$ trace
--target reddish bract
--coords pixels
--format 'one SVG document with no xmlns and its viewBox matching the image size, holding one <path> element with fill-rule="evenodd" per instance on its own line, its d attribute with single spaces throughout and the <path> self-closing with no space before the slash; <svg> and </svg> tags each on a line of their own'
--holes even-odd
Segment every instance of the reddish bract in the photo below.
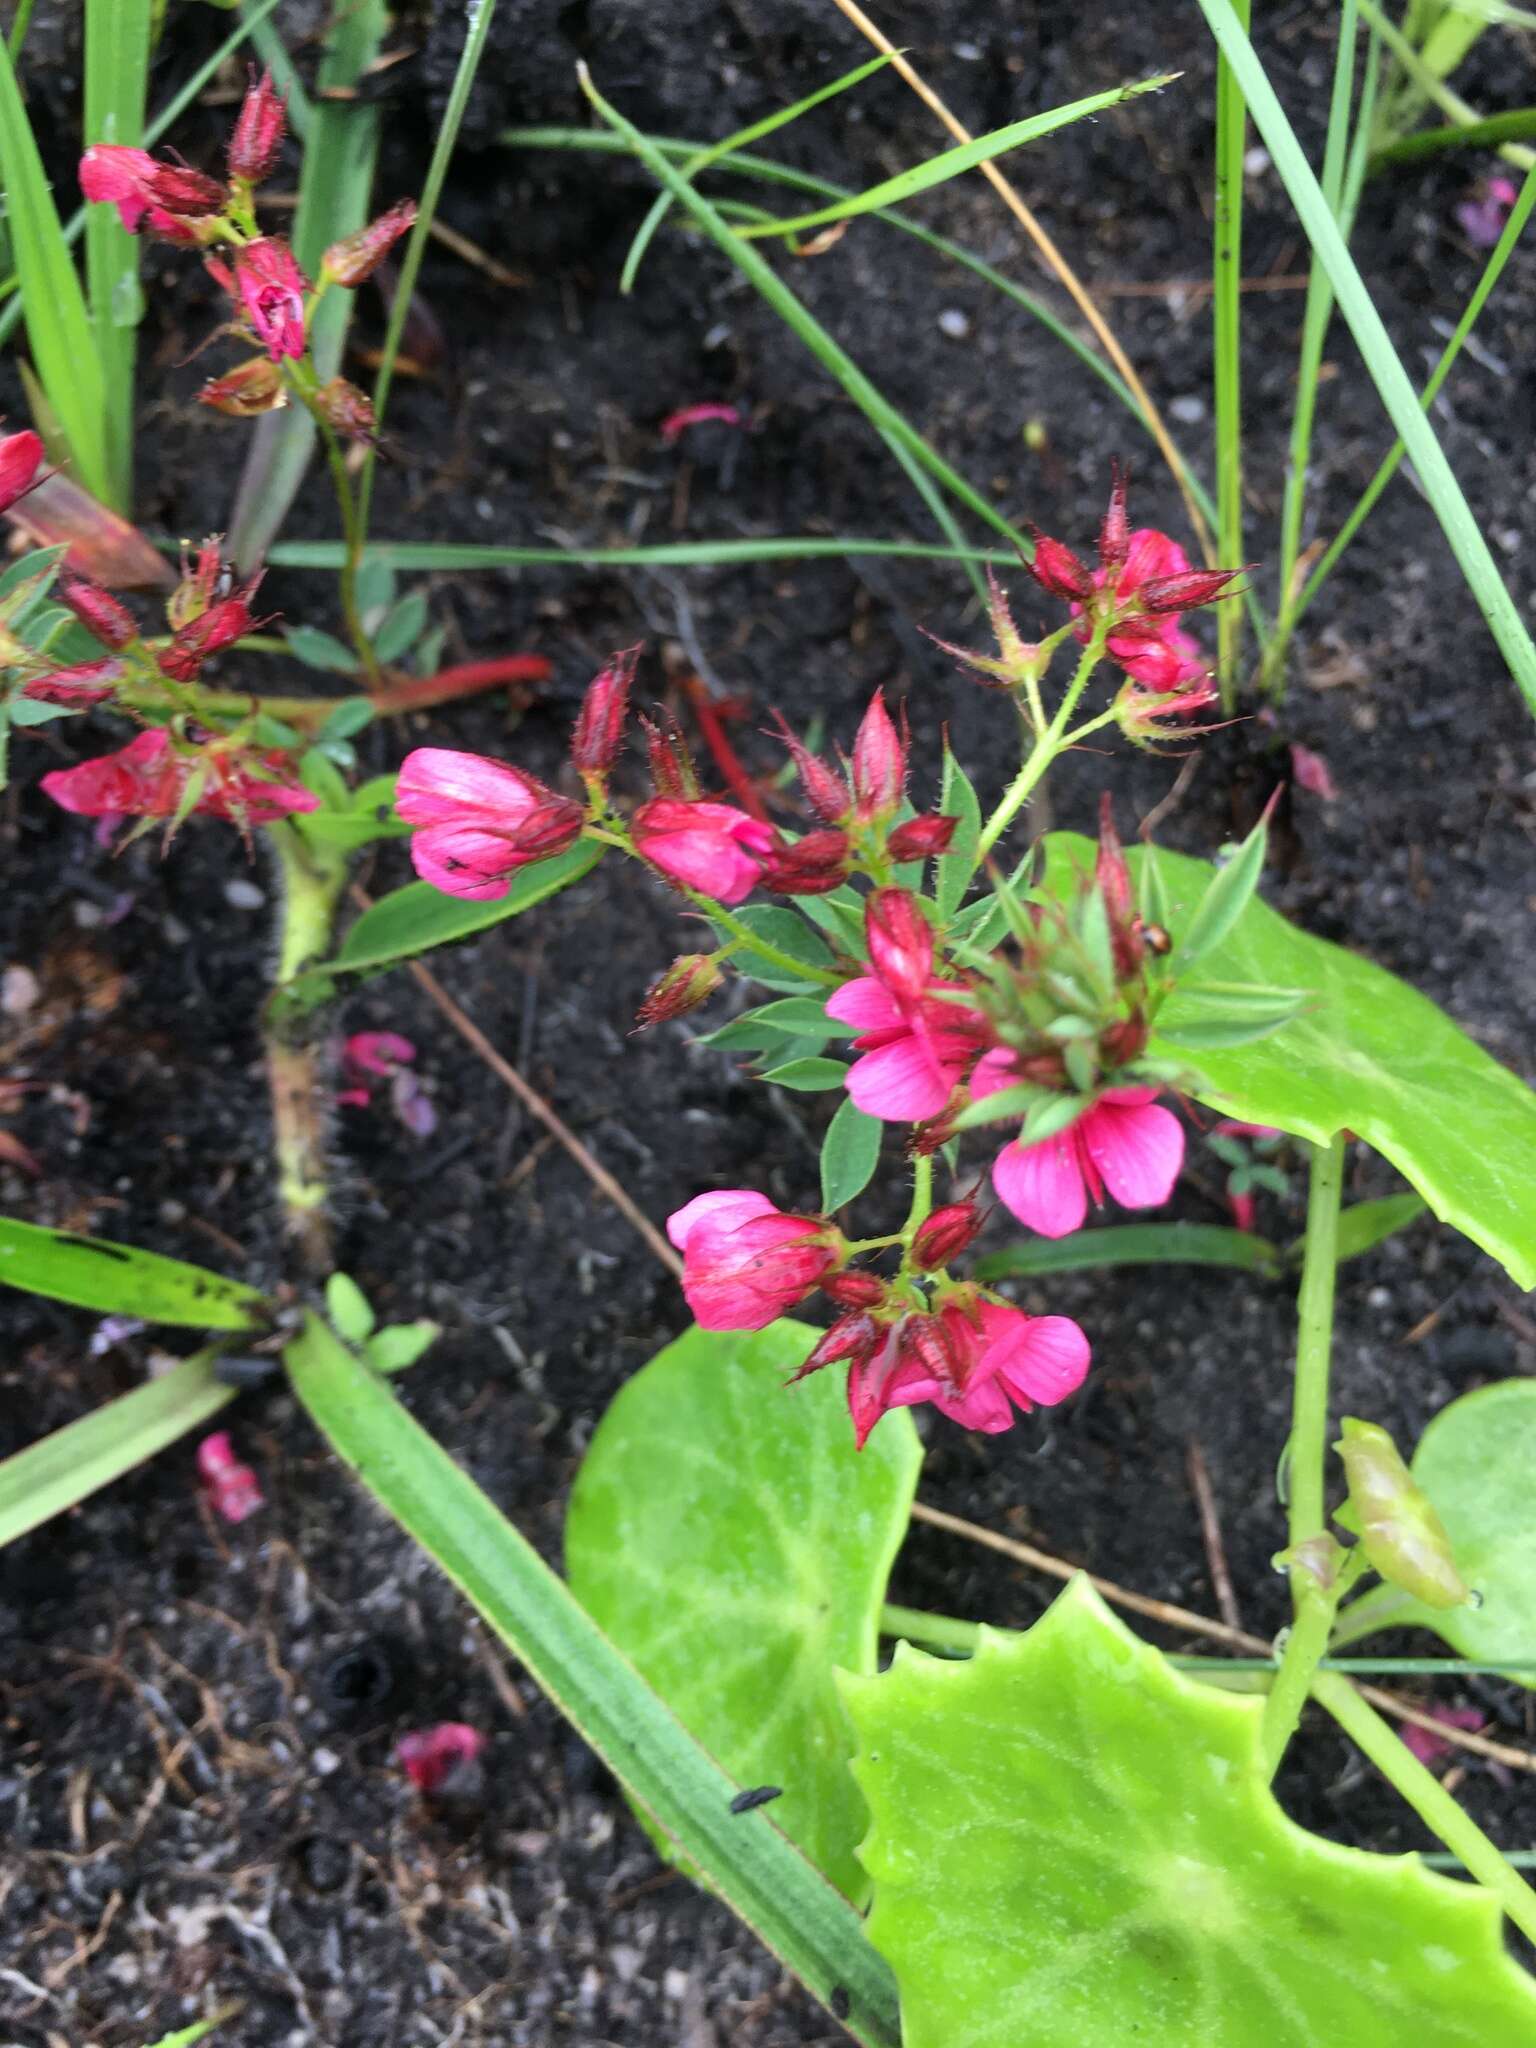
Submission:
<svg viewBox="0 0 1536 2048">
<path fill-rule="evenodd" d="M 67 575 L 60 578 L 55 592 L 60 600 L 98 641 L 115 651 L 128 647 L 140 637 L 138 624 L 132 613 L 107 592 L 88 580 Z"/>
</svg>

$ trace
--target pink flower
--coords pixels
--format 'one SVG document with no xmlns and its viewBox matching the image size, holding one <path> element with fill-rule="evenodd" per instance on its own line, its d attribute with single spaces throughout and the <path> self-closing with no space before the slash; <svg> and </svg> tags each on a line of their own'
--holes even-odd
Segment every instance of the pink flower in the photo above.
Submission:
<svg viewBox="0 0 1536 2048">
<path fill-rule="evenodd" d="M 945 992 L 965 993 L 962 983 L 935 979 L 922 999 L 904 1004 L 871 976 L 848 981 L 826 1001 L 826 1014 L 858 1030 L 853 1049 L 861 1055 L 850 1068 L 844 1085 L 856 1105 L 867 1114 L 887 1121 L 915 1123 L 940 1115 L 983 1041 L 981 1020 L 975 1012 L 943 999 Z"/>
<path fill-rule="evenodd" d="M 1066 1317 L 1036 1317 L 970 1292 L 947 1301 L 935 1314 L 911 1314 L 881 1334 L 883 1342 L 850 1361 L 848 1399 L 859 1449 L 888 1409 L 930 1401 L 949 1418 L 982 1433 L 997 1433 L 1012 1425 L 1015 1407 L 1026 1413 L 1037 1405 L 1055 1405 L 1081 1385 L 1090 1363 L 1090 1348 L 1081 1327 Z"/>
<path fill-rule="evenodd" d="M 667 1219 L 667 1234 L 684 1258 L 684 1294 L 700 1327 L 714 1332 L 765 1328 L 801 1300 L 839 1260 L 837 1233 L 816 1219 L 781 1213 L 766 1196 L 747 1190 L 726 1190 L 698 1196 Z"/>
<path fill-rule="evenodd" d="M 371 1081 L 376 1078 L 388 1080 L 391 1105 L 398 1119 L 418 1138 L 430 1136 L 437 1126 L 437 1114 L 430 1096 L 410 1064 L 417 1058 L 415 1043 L 392 1031 L 371 1031 L 353 1034 L 343 1045 L 341 1059 L 343 1079 L 348 1084 L 336 1095 L 339 1105 L 368 1108 L 372 1100 Z"/>
<path fill-rule="evenodd" d="M 268 236 L 241 246 L 234 258 L 234 283 L 253 329 L 274 363 L 285 357 L 299 359 L 305 351 L 304 295 L 309 287 L 286 242 Z"/>
<path fill-rule="evenodd" d="M 731 806 L 713 801 L 692 801 L 661 797 L 642 804 L 634 814 L 633 835 L 636 850 L 670 879 L 729 907 L 741 903 L 757 884 L 776 839 L 772 828 Z"/>
<path fill-rule="evenodd" d="M 1427 1766 L 1452 1753 L 1453 1746 L 1432 1731 L 1410 1723 L 1403 1723 L 1400 1730 L 1404 1744 L 1421 1763 Z M 1426 1710 L 1432 1717 L 1446 1727 L 1476 1733 L 1484 1727 L 1485 1719 L 1476 1709 L 1433 1705 Z"/>
<path fill-rule="evenodd" d="M 519 867 L 559 854 L 579 836 L 584 821 L 581 807 L 517 768 L 470 753 L 424 747 L 408 754 L 399 772 L 395 802 L 401 818 L 422 828 L 411 839 L 411 857 L 418 876 L 446 893 L 470 900 L 495 900 L 507 894 L 511 876 Z"/>
<path fill-rule="evenodd" d="M 1499 240 L 1506 218 L 1518 198 L 1516 186 L 1506 177 L 1494 177 L 1474 185 L 1471 197 L 1454 207 L 1454 217 L 1473 246 L 1479 249 L 1492 249 Z"/>
<path fill-rule="evenodd" d="M 993 1167 L 993 1184 L 1000 1199 L 1023 1224 L 1050 1239 L 1066 1236 L 1083 1226 L 1090 1194 L 1097 1204 L 1107 1190 L 1123 1207 L 1156 1207 L 1168 1199 L 1183 1161 L 1184 1130 L 1171 1112 L 1155 1104 L 1153 1087 L 1132 1086 L 1108 1089 L 1075 1122 L 1056 1135 L 1024 1148 L 1016 1139 L 1003 1148 Z M 1014 1081 L 1011 1054 L 997 1050 L 980 1060 L 971 1081 L 972 1096 L 979 1100 Z"/>
<path fill-rule="evenodd" d="M 134 233 L 153 202 L 150 185 L 161 168 L 149 153 L 135 147 L 98 143 L 87 149 L 79 165 L 79 181 L 83 195 L 88 202 L 116 204 L 124 230 Z"/>
<path fill-rule="evenodd" d="M 1333 781 L 1327 760 L 1324 756 L 1299 742 L 1292 742 L 1289 749 L 1293 771 L 1298 786 L 1325 801 L 1335 801 L 1339 793 Z"/>
<path fill-rule="evenodd" d="M 216 1512 L 231 1523 L 238 1524 L 264 1505 L 264 1497 L 254 1471 L 238 1459 L 228 1432 L 218 1432 L 203 1439 L 196 1450 L 196 1462 L 207 1496 Z"/>
<path fill-rule="evenodd" d="M 1171 691 L 1204 675 L 1208 667 L 1197 642 L 1177 625 L 1177 613 L 1157 613 L 1126 621 L 1108 636 L 1107 650 L 1129 676 L 1158 692 Z M 1130 533 L 1126 557 L 1117 574 L 1101 568 L 1094 574 L 1095 585 L 1100 589 L 1112 580 L 1116 600 L 1126 602 L 1149 584 L 1155 587 L 1161 580 L 1192 573 L 1192 566 L 1180 544 L 1154 529 L 1140 529 Z M 1088 639 L 1087 629 L 1080 627 L 1079 638 Z"/>
<path fill-rule="evenodd" d="M 485 1737 L 468 1724 L 445 1722 L 420 1730 L 406 1732 L 396 1745 L 395 1758 L 412 1782 L 425 1797 L 469 1788 L 466 1780 L 478 1775 L 474 1770 L 485 1745 Z"/>
<path fill-rule="evenodd" d="M 176 753 L 163 727 L 140 733 L 129 745 L 113 753 L 41 777 L 41 787 L 60 806 L 74 814 L 95 817 L 143 816 L 172 817 L 192 776 L 200 772 L 204 779 L 192 810 L 248 825 L 271 823 L 286 816 L 319 808 L 315 793 L 280 779 L 287 767 L 280 753 L 257 756 L 249 767 L 242 758 L 209 749 L 194 755 Z"/>
<path fill-rule="evenodd" d="M 21 694 L 29 698 L 66 707 L 84 707 L 102 702 L 111 697 L 124 670 L 122 662 L 107 658 L 75 665 L 32 678 L 23 685 Z"/>
</svg>

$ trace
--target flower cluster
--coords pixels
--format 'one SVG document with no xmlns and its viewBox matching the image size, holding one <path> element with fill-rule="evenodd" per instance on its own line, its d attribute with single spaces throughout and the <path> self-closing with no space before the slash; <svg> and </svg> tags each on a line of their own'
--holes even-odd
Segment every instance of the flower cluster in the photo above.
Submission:
<svg viewBox="0 0 1536 2048">
<path fill-rule="evenodd" d="M 1149 1052 L 1154 1016 L 1172 984 L 1167 933 L 1143 915 L 1106 803 L 1093 870 L 1051 889 L 991 877 L 989 893 L 961 912 L 952 888 L 926 895 L 913 876 L 961 860 L 964 882 L 1018 805 L 1006 795 L 987 831 L 963 847 L 956 811 L 915 812 L 907 798 L 911 743 L 876 690 L 847 759 L 832 767 L 777 721 L 799 782 L 801 830 L 707 795 L 676 724 L 642 719 L 651 793 L 626 804 L 610 788 L 622 751 L 638 649 L 611 660 L 589 687 L 573 734 L 568 793 L 507 764 L 444 749 L 417 749 L 403 763 L 396 792 L 417 873 L 448 893 L 479 900 L 504 896 L 516 871 L 587 840 L 634 856 L 699 906 L 721 935 L 716 951 L 684 954 L 651 986 L 639 1013 L 642 1026 L 680 1019 L 720 989 L 727 974 L 771 962 L 773 987 L 802 990 L 760 1042 L 792 1047 L 812 1086 L 842 1085 L 863 1117 L 905 1127 L 916 1180 L 912 1217 L 898 1234 L 854 1241 L 829 1217 L 785 1212 L 761 1192 L 733 1188 L 700 1195 L 669 1218 L 668 1233 L 683 1257 L 685 1295 L 701 1327 L 718 1331 L 761 1329 L 818 1291 L 838 1312 L 803 1370 L 843 1364 L 859 1443 L 888 1408 L 926 1402 L 972 1429 L 1002 1430 L 1017 1410 L 1061 1400 L 1082 1382 L 1090 1353 L 1083 1331 L 1061 1316 L 1033 1317 L 951 1268 L 985 1222 L 973 1191 L 932 1208 L 934 1161 L 976 1128 L 1003 1129 L 990 1174 L 998 1200 L 1024 1225 L 1050 1238 L 1071 1234 L 1106 1195 L 1132 1209 L 1165 1202 L 1183 1165 L 1183 1126 L 1159 1098 L 1181 1073 Z M 1117 475 L 1094 570 L 1044 534 L 1036 537 L 1035 580 L 1072 604 L 1073 617 L 1051 641 L 1027 649 L 995 593 L 1001 658 L 974 664 L 1028 698 L 1032 716 L 1053 647 L 1070 638 L 1084 649 L 1065 710 L 1070 712 L 1101 657 L 1127 678 L 1107 712 L 1135 738 L 1146 723 L 1139 699 L 1183 711 L 1211 694 L 1180 616 L 1227 594 L 1231 574 L 1193 570 L 1174 541 L 1150 529 L 1131 531 Z M 805 902 L 805 942 L 777 944 L 785 928 L 737 914 L 757 893 Z M 1037 717 L 1035 761 L 1077 738 L 1061 711 L 1050 729 Z M 819 1050 L 837 1037 L 852 1037 L 846 1067 Z"/>
<path fill-rule="evenodd" d="M 207 271 L 232 303 L 231 331 L 247 335 L 262 352 L 203 385 L 199 400 L 216 411 L 242 418 L 283 407 L 295 395 L 333 432 L 345 439 L 371 441 L 375 425 L 368 396 L 339 376 L 321 382 L 308 355 L 308 335 L 315 306 L 330 287 L 355 288 L 370 275 L 417 218 L 414 202 L 401 201 L 365 228 L 336 242 L 325 252 L 316 282 L 306 279 L 285 239 L 262 233 L 256 218 L 253 192 L 275 169 L 286 127 L 286 106 L 268 72 L 251 81 L 229 140 L 226 178 L 221 180 L 133 147 L 96 143 L 82 157 L 79 180 L 86 200 L 116 206 L 125 229 L 203 250 Z"/>
</svg>

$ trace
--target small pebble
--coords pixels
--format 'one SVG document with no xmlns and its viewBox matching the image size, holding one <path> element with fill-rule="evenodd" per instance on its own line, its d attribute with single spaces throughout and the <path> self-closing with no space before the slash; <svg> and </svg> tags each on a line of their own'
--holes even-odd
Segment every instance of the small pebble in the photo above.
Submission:
<svg viewBox="0 0 1536 2048">
<path fill-rule="evenodd" d="M 267 900 L 266 894 L 260 887 L 246 879 L 238 877 L 226 882 L 223 892 L 226 902 L 234 908 L 246 910 L 255 910 L 264 906 Z"/>
<path fill-rule="evenodd" d="M 969 336 L 971 329 L 970 320 L 964 312 L 956 308 L 947 308 L 939 314 L 937 323 L 941 332 L 950 339 L 963 340 Z"/>
<path fill-rule="evenodd" d="M 7 967 L 0 977 L 0 1011 L 10 1017 L 21 1017 L 35 1005 L 39 998 L 40 988 L 36 975 L 24 965 L 16 964 Z"/>
<path fill-rule="evenodd" d="M 1204 402 L 1198 395 L 1191 394 L 1174 398 L 1169 404 L 1168 411 L 1173 418 L 1184 424 L 1197 424 L 1206 417 L 1206 407 Z"/>
</svg>

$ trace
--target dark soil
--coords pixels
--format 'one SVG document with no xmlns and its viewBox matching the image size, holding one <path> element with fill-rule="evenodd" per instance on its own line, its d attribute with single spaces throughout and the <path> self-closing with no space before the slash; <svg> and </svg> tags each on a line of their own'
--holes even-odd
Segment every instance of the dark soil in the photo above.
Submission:
<svg viewBox="0 0 1536 2048">
<path fill-rule="evenodd" d="M 340 1475 L 284 1391 L 249 1395 L 231 1425 L 269 1495 L 265 1512 L 234 1530 L 199 1512 L 188 1445 L 0 1556 L 0 2033 L 7 2043 L 133 2048 L 227 1996 L 245 2000 L 230 2048 L 453 2042 L 762 2048 L 842 2037 L 727 1913 L 661 1869 L 602 1768 L 485 1639 L 460 1601 Z M 845 70 L 864 48 L 823 0 L 724 0 L 688 10 L 613 0 L 503 0 L 443 215 L 531 281 L 513 293 L 434 250 L 424 284 L 449 348 L 433 379 L 400 384 L 375 530 L 400 538 L 629 540 L 826 531 L 930 539 L 923 510 L 859 415 L 715 254 L 663 234 L 627 301 L 615 278 L 649 189 L 616 160 L 499 149 L 504 122 L 579 122 L 576 57 L 635 119 L 667 134 L 715 138 Z M 273 1281 L 282 1275 L 256 1029 L 274 884 L 225 827 L 195 825 L 163 864 L 149 840 L 115 861 L 35 791 L 37 772 L 107 741 L 75 723 L 22 747 L 5 809 L 4 957 L 39 976 L 40 1004 L 0 1027 L 0 1068 L 39 1085 L 6 1126 L 39 1156 L 40 1180 L 0 1168 L 6 1207 Z M 1287 796 L 1272 897 L 1310 929 L 1354 944 L 1433 994 L 1496 1055 L 1530 1072 L 1532 729 L 1425 505 L 1404 477 L 1307 623 L 1281 732 L 1248 722 L 1211 740 L 1162 840 L 1204 854 L 1249 820 L 1284 769 L 1286 736 L 1326 754 L 1340 799 Z M 573 1470 L 610 1394 L 686 1320 L 671 1278 L 401 975 L 358 992 L 337 1028 L 392 1027 L 416 1040 L 440 1122 L 417 1142 L 380 1110 L 341 1112 L 334 1135 L 340 1258 L 387 1315 L 438 1317 L 446 1335 L 404 1385 L 407 1403 L 553 1559 Z M 1085 1397 L 996 1439 L 933 1427 L 922 1496 L 1141 1590 L 1215 1612 L 1187 1458 L 1201 1446 L 1245 1623 L 1267 1633 L 1284 1623 L 1274 1468 L 1286 1427 L 1292 1306 L 1285 1292 L 1219 1273 L 1149 1270 L 1053 1280 L 1037 1298 L 1085 1322 L 1097 1360 Z M 554 776 L 578 691 L 609 648 L 674 639 L 752 707 L 738 741 L 759 768 L 772 707 L 846 738 L 876 683 L 906 700 L 922 763 L 944 724 L 983 785 L 1006 768 L 1007 710 L 958 676 L 919 629 L 980 643 L 965 581 L 947 566 L 865 560 L 653 575 L 579 570 L 432 579 L 434 608 L 463 652 L 547 651 L 555 680 L 521 708 L 488 701 L 363 738 L 366 766 L 390 766 L 405 739 L 485 748 Z M 657 1220 L 702 1187 L 746 1182 L 808 1206 L 822 1103 L 755 1087 L 683 1026 L 627 1037 L 645 982 L 690 936 L 671 899 L 606 868 L 560 899 L 437 963 L 447 986 Z M 1095 281 L 1197 279 L 1207 261 L 1212 66 L 1196 11 L 933 5 L 900 26 L 918 63 L 977 131 L 1134 75 L 1183 68 L 1177 87 L 1014 159 L 1020 187 Z M 1007 511 L 1086 544 L 1117 452 L 1135 457 L 1139 517 L 1182 531 L 1177 495 L 1103 388 L 1016 310 L 904 237 L 864 223 L 819 261 L 780 266 L 894 401 Z M 1536 1362 L 1512 1285 L 1450 1231 L 1423 1224 L 1347 1271 L 1340 1314 L 1337 1401 L 1411 1440 L 1449 1398 Z M 1524 604 L 1531 597 L 1533 264 L 1518 259 L 1437 408 L 1437 426 Z M 244 433 L 185 404 L 204 365 L 181 366 L 215 316 L 193 268 L 157 249 L 144 353 L 141 518 L 193 536 L 226 521 Z M 1356 246 L 1411 371 L 1431 360 L 1477 274 L 1449 214 L 1472 169 L 1448 164 L 1370 187 Z M 139 1382 L 148 1340 L 87 1357 L 87 1318 L 15 1296 L 0 1309 L 0 1455 Z M 1382 1851 L 1429 1845 L 1416 1821 L 1328 1726 L 1308 1724 L 1279 1789 L 1298 1820 Z M 793 163 L 863 185 L 931 151 L 937 133 L 889 75 L 774 144 Z M 1124 340 L 1197 458 L 1208 459 L 1209 327 L 1201 300 L 1175 291 L 1108 301 Z M 986 1552 L 916 1528 L 893 1589 L 910 1604 L 1024 1625 L 1052 1587 Z M 1271 552 L 1300 294 L 1248 298 L 1254 553 Z M 1321 399 L 1312 520 L 1331 534 L 1389 437 L 1342 332 Z M 417 190 L 463 28 L 446 9 L 392 73 L 382 196 Z M 482 1805 L 428 1813 L 389 1760 L 400 1730 L 442 1716 L 493 1730 Z M 1327 93 L 1330 6 L 1265 10 L 1265 53 L 1311 147 Z M 1067 763 L 1051 791 L 1055 820 L 1086 827 L 1104 775 L 1128 824 L 1168 795 L 1178 764 L 1117 753 Z M 987 187 L 971 179 L 925 200 L 922 216 L 1037 287 L 1035 268 Z M 1246 271 L 1298 273 L 1305 255 L 1276 178 L 1253 176 Z M 1501 1843 L 1536 1840 L 1536 1794 L 1469 1766 L 1461 1794 Z M 704 430 L 666 451 L 656 427 L 679 404 L 722 396 L 752 406 L 750 438 Z M 1491 36 L 1464 89 L 1490 110 L 1530 99 L 1512 43 Z M 1221 1167 L 1196 1139 L 1176 1213 L 1222 1221 Z M 264 593 L 291 618 L 331 624 L 326 580 L 273 574 Z M 70 133 L 78 87 L 63 37 L 39 86 Z M 175 11 L 167 78 L 227 17 Z M 1481 1686 L 1473 1698 L 1517 1741 L 1530 1735 L 1525 1695 Z M 335 518 L 314 478 L 289 531 L 328 535 Z M 177 139 L 193 163 L 211 159 L 218 127 L 204 112 Z M 1299 1229 L 1299 1203 L 1267 1199 L 1260 1225 L 1282 1239 Z M 406 873 L 395 847 L 365 877 L 377 889 Z M 1358 1162 L 1357 1192 L 1392 1185 L 1379 1163 Z M 1021 619 L 1044 617 L 1020 576 Z"/>
</svg>

